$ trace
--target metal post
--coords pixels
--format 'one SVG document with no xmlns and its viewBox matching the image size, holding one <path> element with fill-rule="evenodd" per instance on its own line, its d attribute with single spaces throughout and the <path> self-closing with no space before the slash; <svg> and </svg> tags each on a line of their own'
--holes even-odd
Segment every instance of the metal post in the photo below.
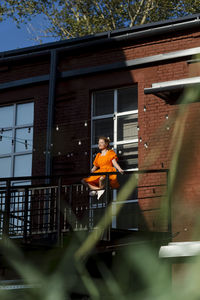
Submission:
<svg viewBox="0 0 200 300">
<path fill-rule="evenodd" d="M 171 197 L 172 193 L 170 183 L 170 170 L 168 170 L 166 171 L 167 181 L 167 193 L 168 209 L 168 228 L 169 238 L 169 242 L 173 241 L 172 240 L 172 199 Z M 172 263 L 170 263 L 168 264 L 168 268 L 169 276 L 171 285 L 172 287 Z"/>
<path fill-rule="evenodd" d="M 57 218 L 57 246 L 60 247 L 61 245 L 61 200 L 62 184 L 62 179 L 63 178 L 59 177 L 58 182 L 58 188 L 57 201 L 56 205 L 57 204 L 56 210 Z"/>
<path fill-rule="evenodd" d="M 110 203 L 110 189 L 109 176 L 110 175 L 106 174 L 105 187 L 105 199 L 106 209 L 105 207 L 106 211 L 106 218 L 110 218 L 109 217 L 107 214 L 107 210 Z M 110 241 L 110 223 L 105 230 L 104 232 L 106 233 L 104 235 L 106 240 L 109 241 Z"/>
<path fill-rule="evenodd" d="M 3 238 L 8 238 L 9 234 L 9 227 L 10 211 L 10 204 L 11 192 L 10 185 L 10 181 L 9 178 L 6 182 L 6 192 L 5 203 L 5 207 L 3 223 Z"/>
<path fill-rule="evenodd" d="M 56 88 L 57 70 L 57 51 L 55 50 L 51 50 L 50 71 L 49 85 L 48 106 L 47 126 L 46 145 L 46 155 L 45 168 L 45 172 L 46 176 L 50 176 L 52 172 L 52 159 L 51 152 L 52 146 L 51 148 L 52 142 L 53 129 L 54 113 L 55 93 Z M 44 211 L 48 211 L 49 209 L 48 203 L 49 193 L 47 189 L 46 200 L 44 204 Z M 45 214 L 45 223 L 48 227 L 48 214 L 49 213 Z M 51 183 L 49 178 L 45 180 L 46 185 L 47 184 Z"/>
<path fill-rule="evenodd" d="M 170 182 L 170 173 L 168 169 L 167 172 L 167 192 L 168 208 L 168 231 L 170 235 L 170 239 L 171 241 L 172 233 L 172 209 L 171 196 L 171 192 L 169 184 Z"/>
<path fill-rule="evenodd" d="M 28 187 L 26 187 L 25 190 L 25 199 L 24 214 L 24 241 L 27 242 L 27 232 L 28 216 L 28 193 L 29 195 L 28 191 Z"/>
<path fill-rule="evenodd" d="M 68 217 L 67 221 L 69 230 L 72 231 L 73 231 L 74 223 L 73 209 L 72 209 L 73 193 L 72 195 L 73 191 L 73 187 L 71 184 L 69 187 L 69 202 L 67 207 L 68 213 L 67 215 Z"/>
<path fill-rule="evenodd" d="M 54 111 L 55 93 L 56 84 L 57 70 L 57 54 L 56 50 L 52 50 L 51 53 L 50 72 L 49 88 L 48 107 L 48 111 L 47 130 L 46 149 L 46 174 L 47 176 L 51 175 L 51 152 L 52 136 L 52 132 L 54 115 Z"/>
</svg>

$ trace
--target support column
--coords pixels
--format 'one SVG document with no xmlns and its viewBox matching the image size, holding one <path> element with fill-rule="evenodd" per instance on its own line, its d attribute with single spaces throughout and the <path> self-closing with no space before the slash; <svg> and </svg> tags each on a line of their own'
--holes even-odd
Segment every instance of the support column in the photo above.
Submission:
<svg viewBox="0 0 200 300">
<path fill-rule="evenodd" d="M 47 176 L 51 175 L 52 171 L 52 160 L 51 153 L 52 135 L 53 131 L 54 113 L 55 93 L 56 86 L 57 72 L 57 53 L 56 49 L 51 51 L 50 70 L 49 88 L 48 107 L 48 113 L 47 128 L 46 147 L 46 156 L 45 175 Z"/>
</svg>

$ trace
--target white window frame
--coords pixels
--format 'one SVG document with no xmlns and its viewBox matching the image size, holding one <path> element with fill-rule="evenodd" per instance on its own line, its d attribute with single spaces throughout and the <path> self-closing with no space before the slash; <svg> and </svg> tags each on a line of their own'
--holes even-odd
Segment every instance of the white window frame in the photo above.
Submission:
<svg viewBox="0 0 200 300">
<path fill-rule="evenodd" d="M 0 128 L 0 132 L 2 128 L 4 131 L 12 131 L 12 138 L 14 142 L 12 144 L 11 148 L 11 152 L 9 153 L 4 154 L 0 154 L 0 158 L 11 158 L 11 173 L 9 177 L 15 177 L 14 174 L 15 170 L 14 169 L 14 164 L 15 158 L 16 156 L 25 155 L 31 154 L 31 156 L 33 152 L 33 148 L 32 146 L 32 150 L 29 150 L 17 152 L 15 150 L 16 137 L 16 133 L 17 129 L 21 129 L 30 128 L 33 130 L 34 126 L 34 119 L 32 123 L 25 124 L 21 125 L 16 125 L 17 111 L 17 105 L 31 103 L 35 104 L 34 103 L 33 101 L 29 101 L 31 102 L 20 103 L 9 105 L 5 105 L 8 106 L 13 106 L 13 122 L 12 127 L 8 127 Z M 6 106 L 1 106 L 1 107 L 5 107 Z M 33 117 L 34 118 L 34 114 Z M 1 132 L 0 134 L 1 136 Z"/>
<path fill-rule="evenodd" d="M 113 127 L 113 142 L 110 143 L 114 150 L 117 150 L 117 146 L 120 145 L 130 144 L 134 143 L 138 143 L 138 138 L 129 140 L 121 141 L 117 141 L 117 125 L 118 117 L 124 116 L 137 114 L 138 116 L 138 109 L 136 110 L 127 111 L 118 113 L 117 110 L 117 91 L 121 88 L 111 89 L 110 90 L 114 90 L 114 110 L 113 114 L 108 114 L 97 116 L 93 116 L 94 102 L 94 93 L 92 93 L 92 97 L 91 116 L 92 125 L 94 120 L 100 120 L 108 118 L 113 118 L 114 122 Z M 94 144 L 92 143 L 93 135 L 93 126 L 91 126 L 91 166 L 93 161 L 92 153 L 92 149 L 94 149 L 98 147 L 98 144 Z M 127 170 L 131 171 L 134 170 L 138 170 L 138 168 L 129 169 L 131 168 L 127 169 L 126 168 L 126 172 Z M 107 91 L 109 91 L 108 90 L 104 90 Z"/>
<path fill-rule="evenodd" d="M 110 144 L 116 152 L 119 145 L 125 145 L 134 143 L 138 143 L 138 137 L 135 139 L 121 141 L 117 141 L 117 129 L 118 117 L 130 115 L 138 115 L 138 109 L 136 110 L 127 111 L 123 112 L 117 112 L 117 103 L 118 99 L 117 94 L 118 90 L 121 89 L 130 87 L 131 89 L 131 86 L 125 86 L 127 87 L 111 89 L 110 90 L 114 91 L 114 110 L 113 114 L 108 114 L 97 116 L 93 116 L 94 106 L 94 100 L 95 102 L 94 95 L 95 92 L 92 93 L 91 118 L 91 165 L 92 167 L 93 159 L 92 150 L 96 148 L 98 148 L 98 144 L 93 144 L 93 121 L 98 120 L 106 119 L 109 118 L 113 118 L 114 122 L 113 127 L 113 140 Z M 112 227 L 116 229 L 117 224 L 116 215 L 115 210 L 116 212 L 116 207 L 117 191 L 113 189 L 112 215 Z M 123 203 L 138 203 L 138 199 L 134 199 L 132 200 L 128 200 Z M 126 171 L 134 171 L 138 170 L 138 167 L 134 168 L 130 168 L 125 170 Z M 129 228 L 129 230 L 133 230 L 137 231 L 139 229 L 137 228 Z M 101 91 L 109 91 L 109 89 L 106 89 Z"/>
<path fill-rule="evenodd" d="M 26 155 L 32 155 L 33 151 L 33 138 L 32 141 L 32 148 L 31 150 L 19 151 L 16 152 L 15 146 L 16 140 L 16 131 L 19 129 L 26 129 L 32 128 L 30 129 L 34 130 L 34 107 L 33 109 L 33 119 L 32 123 L 29 123 L 21 125 L 16 125 L 17 113 L 17 106 L 21 104 L 24 104 L 33 103 L 33 107 L 34 105 L 34 101 L 27 101 L 29 102 L 18 103 L 7 105 L 1 105 L 0 108 L 2 107 L 11 106 L 13 107 L 13 122 L 12 127 L 6 127 L 0 128 L 0 133 L 3 128 L 4 132 L 8 131 L 12 131 L 12 137 L 10 143 L 11 141 L 12 145 L 11 148 L 11 152 L 9 153 L 4 154 L 0 154 L 0 158 L 11 158 L 11 169 L 10 171 L 11 173 L 9 177 L 17 177 L 15 176 L 14 175 L 15 171 L 14 166 L 15 168 L 15 159 L 17 156 Z M 20 181 L 14 182 L 16 181 L 12 182 L 11 181 L 11 185 L 29 185 L 30 181 Z M 14 219 L 13 225 L 20 225 L 18 224 L 23 221 L 21 221 L 17 219 Z M 15 209 L 15 205 L 16 206 L 18 210 L 21 204 L 19 203 L 20 199 L 20 197 L 17 202 L 14 206 Z M 21 213 L 16 211 L 15 216 L 20 217 Z M 0 186 L 5 185 L 5 182 L 1 181 Z M 19 195 L 20 193 L 24 196 L 24 191 L 19 191 Z M 17 235 L 16 237 L 20 237 L 20 234 L 19 236 Z M 15 141 L 12 143 L 12 140 Z M 12 206 L 11 208 L 11 212 L 12 210 Z M 32 169 L 32 164 L 31 167 Z M 3 178 L 5 177 L 0 177 Z M 2 198 L 1 201 L 3 200 Z"/>
</svg>

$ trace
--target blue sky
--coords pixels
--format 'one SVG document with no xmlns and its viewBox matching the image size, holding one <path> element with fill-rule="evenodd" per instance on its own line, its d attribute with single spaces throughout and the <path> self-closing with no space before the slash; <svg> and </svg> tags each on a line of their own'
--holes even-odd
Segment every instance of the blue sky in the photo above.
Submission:
<svg viewBox="0 0 200 300">
<path fill-rule="evenodd" d="M 11 19 L 10 19 L 6 21 L 0 22 L 0 52 L 4 52 L 4 51 L 27 47 L 40 44 L 39 43 L 36 39 L 39 35 L 41 36 L 40 28 L 44 28 L 47 23 L 47 21 L 45 17 L 41 15 L 40 15 L 36 17 L 33 20 L 27 24 L 21 24 L 20 29 L 18 29 L 15 22 Z M 42 43 L 46 43 L 54 41 L 56 40 L 52 38 L 42 38 Z"/>
</svg>

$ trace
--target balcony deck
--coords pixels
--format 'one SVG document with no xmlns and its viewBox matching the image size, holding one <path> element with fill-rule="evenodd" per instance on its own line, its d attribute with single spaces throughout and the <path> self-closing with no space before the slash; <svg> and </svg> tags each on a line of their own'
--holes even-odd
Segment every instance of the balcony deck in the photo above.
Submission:
<svg viewBox="0 0 200 300">
<path fill-rule="evenodd" d="M 92 234 L 95 241 L 92 250 L 92 256 L 97 255 L 110 265 L 114 255 L 129 246 L 136 246 L 142 244 L 149 244 L 159 251 L 160 246 L 167 245 L 171 240 L 171 225 L 170 200 L 168 196 L 168 170 L 145 170 L 124 173 L 120 191 L 111 190 L 109 184 L 109 173 L 105 173 L 106 177 L 105 191 L 99 200 L 95 197 L 91 197 L 87 188 L 81 184 L 78 178 L 67 178 L 61 176 L 57 177 L 26 177 L 1 179 L 0 196 L 0 237 L 2 241 L 12 240 L 23 253 L 25 257 L 32 260 L 42 268 L 46 267 L 45 259 L 58 259 L 68 247 L 71 241 L 82 241 Z M 4 275 L 0 279 L 19 279 L 16 274 L 8 271 L 9 267 L 0 250 L 0 270 Z M 88 271 L 96 276 L 93 259 L 88 262 Z M 126 190 L 126 182 L 131 182 L 128 188 L 132 189 L 127 197 L 123 197 Z M 111 214 L 105 217 L 110 207 Z M 78 174 L 80 178 L 89 174 Z M 137 185 L 133 182 L 137 178 Z M 163 214 L 163 203 L 165 208 Z"/>
<path fill-rule="evenodd" d="M 148 170 L 127 172 L 123 175 L 122 194 L 126 192 L 125 184 L 129 181 L 137 180 L 137 184 L 133 183 L 134 188 L 128 193 L 127 199 L 122 199 L 123 195 L 119 196 L 120 191 L 114 191 L 110 189 L 109 182 L 109 173 L 105 173 L 106 177 L 106 182 L 105 191 L 99 200 L 95 197 L 91 197 L 87 188 L 77 181 L 77 176 L 82 177 L 86 174 L 78 174 L 72 183 L 68 183 L 70 179 L 61 176 L 55 177 L 29 177 L 7 178 L 1 179 L 0 196 L 0 236 L 3 238 L 10 238 L 16 241 L 20 241 L 24 244 L 34 244 L 40 241 L 41 245 L 61 245 L 63 242 L 63 238 L 69 234 L 77 232 L 91 232 L 97 230 L 99 226 L 103 226 L 101 220 L 107 210 L 108 207 L 112 207 L 112 212 L 109 217 L 111 221 L 104 220 L 105 225 L 104 232 L 100 237 L 100 240 L 110 242 L 121 238 L 125 236 L 137 236 L 153 238 L 156 235 L 164 236 L 171 233 L 171 224 L 170 201 L 167 194 L 168 188 L 168 170 Z M 165 212 L 161 211 L 165 206 Z"/>
</svg>

